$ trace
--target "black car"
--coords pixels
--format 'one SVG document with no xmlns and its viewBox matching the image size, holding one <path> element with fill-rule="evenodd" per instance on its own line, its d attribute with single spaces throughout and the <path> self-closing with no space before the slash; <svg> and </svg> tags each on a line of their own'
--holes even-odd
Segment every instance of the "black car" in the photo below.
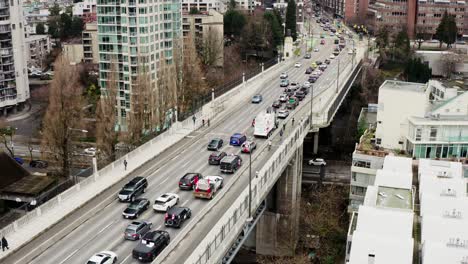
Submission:
<svg viewBox="0 0 468 264">
<path fill-rule="evenodd" d="M 306 59 L 310 59 L 311 58 L 311 54 L 308 54 L 308 53 L 303 57 Z"/>
<path fill-rule="evenodd" d="M 179 189 L 189 190 L 194 189 L 199 179 L 203 178 L 202 174 L 200 173 L 187 173 L 180 179 L 179 184 Z"/>
<path fill-rule="evenodd" d="M 169 210 L 165 215 L 165 226 L 180 228 L 183 223 L 191 217 L 191 210 L 187 207 L 174 207 L 170 209 Z"/>
<path fill-rule="evenodd" d="M 316 63 L 315 61 L 316 65 L 321 65 L 322 63 L 322 61 L 316 61 Z"/>
<path fill-rule="evenodd" d="M 219 138 L 214 138 L 216 139 L 212 139 L 209 143 L 207 147 L 208 150 L 212 150 L 216 151 L 220 149 L 223 145 L 223 140 Z"/>
<path fill-rule="evenodd" d="M 121 190 L 118 195 L 120 201 L 124 202 L 127 201 L 134 201 L 137 196 L 140 195 L 145 192 L 146 187 L 147 189 L 148 183 L 146 179 L 146 178 L 140 176 L 134 178 L 124 186 Z"/>
<path fill-rule="evenodd" d="M 305 96 L 304 92 L 303 92 L 299 90 L 300 91 L 296 91 L 295 93 L 295 97 L 296 97 L 300 100 L 298 101 L 302 101 L 305 97 Z"/>
<path fill-rule="evenodd" d="M 324 63 L 326 64 L 330 64 L 332 62 L 328 59 L 325 59 Z"/>
<path fill-rule="evenodd" d="M 281 101 L 277 100 L 273 102 L 272 107 L 275 108 L 280 108 L 282 104 Z"/>
<path fill-rule="evenodd" d="M 219 165 L 221 160 L 227 155 L 226 152 L 220 152 L 218 151 L 211 154 L 210 155 L 208 159 L 208 163 L 211 165 Z"/>
<path fill-rule="evenodd" d="M 221 160 L 220 166 L 221 172 L 226 173 L 233 173 L 239 169 L 242 164 L 242 160 L 240 156 L 231 154 L 225 157 Z"/>
<path fill-rule="evenodd" d="M 313 71 L 314 70 L 310 67 L 308 67 L 305 72 L 305 74 L 311 74 Z"/>
<path fill-rule="evenodd" d="M 132 254 L 133 258 L 143 262 L 149 262 L 153 261 L 164 248 L 169 244 L 170 240 L 170 234 L 166 231 L 157 230 L 155 231 L 151 231 L 146 233 L 136 247 L 133 249 Z"/>
<path fill-rule="evenodd" d="M 31 160 L 29 164 L 30 167 L 35 168 L 47 168 L 48 166 L 48 162 L 43 160 Z"/>
<path fill-rule="evenodd" d="M 150 202 L 148 199 L 144 198 L 138 198 L 129 204 L 122 214 L 124 218 L 133 219 L 137 218 L 141 214 L 149 208 Z"/>
<path fill-rule="evenodd" d="M 317 81 L 318 77 L 314 76 L 310 76 L 308 79 L 308 82 L 313 83 L 315 83 Z"/>
<path fill-rule="evenodd" d="M 306 95 L 309 93 L 309 88 L 305 87 L 301 87 L 300 90 L 301 91 Z"/>
</svg>

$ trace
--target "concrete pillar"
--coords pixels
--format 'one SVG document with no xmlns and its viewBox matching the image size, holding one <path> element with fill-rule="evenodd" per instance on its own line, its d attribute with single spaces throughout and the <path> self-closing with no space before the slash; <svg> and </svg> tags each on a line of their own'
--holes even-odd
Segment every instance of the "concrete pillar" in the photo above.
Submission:
<svg viewBox="0 0 468 264">
<path fill-rule="evenodd" d="M 294 254 L 299 236 L 299 224 L 302 168 L 303 149 L 302 145 L 297 151 L 271 191 L 267 199 L 267 210 L 261 217 L 256 227 L 256 253 L 262 255 L 285 256 L 292 256 Z M 273 199 L 275 204 L 273 207 L 268 201 Z"/>
<path fill-rule="evenodd" d="M 314 133 L 313 146 L 313 154 L 317 154 L 318 152 L 319 136 L 319 131 L 318 131 Z"/>
</svg>

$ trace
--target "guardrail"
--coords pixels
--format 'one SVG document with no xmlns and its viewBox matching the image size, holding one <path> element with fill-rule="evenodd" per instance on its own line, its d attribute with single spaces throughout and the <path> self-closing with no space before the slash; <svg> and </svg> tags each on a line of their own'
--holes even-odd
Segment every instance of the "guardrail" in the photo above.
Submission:
<svg viewBox="0 0 468 264">
<path fill-rule="evenodd" d="M 250 76 L 250 79 L 227 92 L 202 107 L 201 111 L 194 114 L 197 118 L 194 123 L 191 116 L 187 117 L 184 121 L 176 123 L 166 131 L 153 139 L 140 146 L 131 152 L 113 162 L 86 179 L 75 185 L 59 195 L 31 211 L 19 219 L 1 229 L 0 234 L 9 237 L 9 242 L 11 250 L 0 253 L 0 259 L 12 254 L 17 248 L 30 241 L 71 213 L 126 177 L 133 171 L 138 168 L 178 142 L 193 131 L 202 126 L 202 119 L 209 118 L 214 123 L 218 118 L 222 118 L 247 96 L 254 93 L 257 89 L 249 89 L 246 83 L 251 83 L 256 80 L 261 76 L 276 74 L 283 66 L 290 67 L 294 62 L 288 61 L 285 63 L 277 64 L 255 76 Z M 126 160 L 128 165 L 127 170 L 123 167 L 124 160 Z M 32 224 L 34 221 L 34 227 L 27 229 L 28 224 Z M 223 108 L 215 107 L 220 105 L 223 105 Z M 234 95 L 238 95 L 233 98 L 230 96 Z M 40 217 L 43 221 L 38 221 Z"/>
</svg>

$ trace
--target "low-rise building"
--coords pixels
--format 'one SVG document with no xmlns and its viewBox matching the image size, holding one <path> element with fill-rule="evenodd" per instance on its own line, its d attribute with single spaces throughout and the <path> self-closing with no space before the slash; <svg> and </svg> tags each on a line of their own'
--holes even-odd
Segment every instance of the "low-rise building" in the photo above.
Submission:
<svg viewBox="0 0 468 264">
<path fill-rule="evenodd" d="M 363 204 L 359 208 L 357 212 L 353 212 L 348 231 L 346 250 L 346 262 L 350 264 L 375 263 L 393 263 L 410 264 L 413 260 L 413 229 L 414 191 L 412 185 L 412 175 L 411 170 L 412 164 L 412 160 L 407 158 L 387 156 L 385 159 L 383 169 L 377 171 L 374 184 L 368 186 Z"/>
<path fill-rule="evenodd" d="M 207 12 L 212 9 L 221 13 L 222 13 L 226 12 L 227 8 L 227 2 L 216 0 L 183 0 L 182 3 L 182 13 L 190 13 L 192 9 L 193 10 L 195 9 L 199 12 Z"/>
<path fill-rule="evenodd" d="M 45 60 L 50 52 L 51 48 L 50 35 L 31 35 L 25 38 L 26 44 L 30 48 L 26 50 L 26 56 L 28 67 L 33 67 L 42 69 L 46 66 L 45 64 Z"/>
<path fill-rule="evenodd" d="M 98 40 L 97 23 L 87 23 L 86 25 L 85 23 L 85 28 L 82 33 L 83 55 L 83 59 L 85 63 L 89 63 L 98 64 L 99 62 L 99 53 Z"/>
<path fill-rule="evenodd" d="M 81 40 L 82 39 L 72 39 L 67 42 L 62 44 L 62 50 L 63 54 L 68 61 L 73 65 L 80 63 L 84 61 L 84 53 L 83 44 Z"/>
</svg>

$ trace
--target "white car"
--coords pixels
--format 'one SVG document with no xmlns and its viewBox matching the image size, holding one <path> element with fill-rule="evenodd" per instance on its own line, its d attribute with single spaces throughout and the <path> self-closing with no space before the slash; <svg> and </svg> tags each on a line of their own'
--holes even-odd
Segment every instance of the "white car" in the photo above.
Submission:
<svg viewBox="0 0 468 264">
<path fill-rule="evenodd" d="M 289 88 L 294 90 L 298 88 L 298 83 L 293 81 L 293 82 L 290 83 L 290 87 Z"/>
<path fill-rule="evenodd" d="M 180 197 L 176 194 L 172 193 L 165 193 L 156 199 L 153 206 L 154 211 L 166 212 L 169 209 L 178 204 L 179 198 Z"/>
<path fill-rule="evenodd" d="M 85 154 L 89 155 L 94 156 L 96 155 L 97 149 L 93 147 L 89 148 L 86 148 L 84 151 Z"/>
<path fill-rule="evenodd" d="M 288 117 L 289 115 L 289 111 L 285 109 L 283 109 L 278 111 L 277 112 L 277 117 L 280 119 L 284 119 Z"/>
<path fill-rule="evenodd" d="M 311 84 L 310 82 L 306 81 L 305 81 L 302 86 L 303 87 L 310 88 Z"/>
<path fill-rule="evenodd" d="M 117 254 L 111 251 L 103 251 L 101 252 L 96 254 L 90 258 L 87 262 L 87 264 L 112 264 L 117 262 Z"/>
<path fill-rule="evenodd" d="M 319 49 L 318 48 L 314 48 L 314 52 L 319 52 Z"/>
<path fill-rule="evenodd" d="M 288 74 L 284 72 L 280 74 L 280 79 L 287 79 L 288 78 Z"/>
<path fill-rule="evenodd" d="M 215 189 L 217 190 L 222 189 L 224 185 L 224 181 L 223 177 L 219 176 L 205 176 L 203 179 L 207 180 L 211 183 L 209 184 L 214 184 Z"/>
<path fill-rule="evenodd" d="M 296 68 L 300 68 L 302 66 L 301 63 L 297 62 L 296 62 L 294 66 Z"/>
<path fill-rule="evenodd" d="M 325 166 L 326 165 L 326 161 L 325 163 L 324 159 L 320 158 L 316 158 L 316 159 L 309 160 L 308 164 L 310 165 L 319 166 L 323 166 L 321 165 Z"/>
<path fill-rule="evenodd" d="M 331 54 L 329 58 L 331 59 L 335 59 L 335 55 L 333 54 Z"/>
<path fill-rule="evenodd" d="M 354 55 L 354 51 L 351 49 L 349 49 L 348 52 L 348 54 L 352 55 L 353 53 Z"/>
<path fill-rule="evenodd" d="M 288 98 L 287 94 L 281 94 L 279 97 L 279 101 L 284 103 L 285 102 L 289 99 Z"/>
</svg>

